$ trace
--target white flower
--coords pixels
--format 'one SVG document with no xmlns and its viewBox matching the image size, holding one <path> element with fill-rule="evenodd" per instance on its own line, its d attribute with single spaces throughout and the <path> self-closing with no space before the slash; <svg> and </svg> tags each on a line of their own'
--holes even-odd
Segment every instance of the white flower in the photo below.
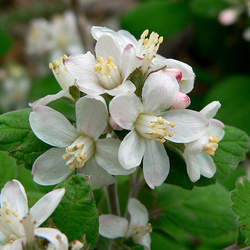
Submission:
<svg viewBox="0 0 250 250">
<path fill-rule="evenodd" d="M 29 243 L 34 239 L 34 235 L 45 239 L 52 243 L 56 250 L 68 250 L 68 242 L 67 237 L 58 230 L 53 228 L 43 228 L 39 227 L 54 211 L 60 202 L 65 192 L 65 189 L 56 189 L 43 196 L 29 211 L 27 197 L 24 188 L 20 182 L 16 180 L 13 180 L 6 183 L 1 192 L 0 224 L 0 248 L 4 250 L 22 250 L 22 244 Z"/>
<path fill-rule="evenodd" d="M 199 112 L 188 110 L 173 110 L 167 111 L 173 104 L 179 92 L 179 86 L 175 78 L 163 70 L 150 74 L 146 80 L 142 92 L 142 102 L 135 94 L 125 95 L 121 95 L 113 98 L 109 106 L 112 119 L 121 127 L 130 131 L 123 140 L 120 146 L 118 156 L 120 162 L 125 169 L 130 169 L 140 165 L 143 157 L 143 167 L 144 177 L 148 185 L 152 188 L 161 185 L 168 175 L 169 169 L 169 160 L 165 149 L 163 143 L 167 140 L 178 143 L 185 143 L 193 141 L 199 138 L 204 131 L 208 126 L 208 120 L 202 116 Z"/>
<path fill-rule="evenodd" d="M 238 18 L 240 13 L 238 9 L 234 8 L 227 8 L 229 9 L 224 9 L 224 10 L 220 12 L 218 19 L 219 21 L 222 25 L 227 25 L 225 26 L 231 25 L 236 22 L 236 21 Z"/>
<path fill-rule="evenodd" d="M 50 103 L 51 102 L 63 97 L 66 97 L 72 100 L 73 100 L 73 98 L 70 93 L 69 90 L 70 87 L 75 85 L 75 80 L 73 76 L 68 71 L 65 66 L 65 61 L 69 58 L 65 55 L 64 55 L 52 61 L 49 65 L 49 67 L 52 71 L 58 83 L 62 89 L 62 90 L 57 93 L 52 95 L 48 95 L 34 102 L 29 104 L 32 107 L 39 105 L 46 105 Z"/>
<path fill-rule="evenodd" d="M 153 32 L 149 35 L 149 31 L 145 30 L 142 34 L 138 42 L 135 37 L 127 31 L 123 30 L 116 32 L 108 28 L 104 27 L 93 26 L 91 30 L 92 35 L 98 42 L 102 37 L 107 35 L 112 36 L 121 49 L 123 49 L 127 46 L 131 46 L 136 50 L 136 55 L 137 61 L 135 58 L 132 60 L 136 61 L 136 67 L 140 67 L 143 73 L 146 75 L 151 72 L 158 70 L 165 67 L 170 71 L 176 70 L 182 73 L 177 75 L 177 79 L 180 85 L 180 90 L 185 93 L 190 92 L 193 88 L 195 75 L 192 69 L 188 64 L 172 59 L 167 59 L 157 54 L 159 46 L 163 41 L 163 37 L 160 37 L 157 33 Z"/>
<path fill-rule="evenodd" d="M 88 53 L 69 57 L 65 64 L 70 73 L 77 79 L 77 87 L 84 93 L 92 95 L 98 95 L 106 93 L 112 96 L 115 96 L 122 93 L 130 93 L 135 91 L 135 86 L 128 78 L 131 73 L 135 70 L 137 61 L 135 55 L 135 50 L 133 46 L 129 44 L 123 48 L 119 46 L 117 40 L 113 38 L 113 36 L 106 34 L 101 37 L 97 42 L 95 47 L 96 59 L 89 51 Z"/>
<path fill-rule="evenodd" d="M 108 238 L 113 239 L 121 237 L 132 237 L 135 243 L 142 245 L 146 249 L 150 249 L 151 242 L 150 233 L 152 232 L 152 228 L 150 223 L 148 223 L 149 218 L 147 209 L 144 205 L 134 198 L 130 198 L 128 204 L 128 211 L 130 215 L 130 222 L 125 218 L 113 215 L 101 215 L 99 218 L 99 233 L 104 237 Z"/>
<path fill-rule="evenodd" d="M 98 188 L 104 185 L 108 185 L 114 182 L 114 178 L 109 174 L 116 175 L 125 175 L 134 171 L 127 171 L 120 166 L 117 156 L 120 143 L 119 139 L 110 138 L 98 139 L 104 131 L 107 125 L 108 117 L 108 113 L 104 99 L 101 97 L 86 96 L 79 99 L 76 103 L 76 128 L 60 113 L 46 106 L 35 106 L 30 115 L 30 126 L 37 137 L 48 144 L 57 147 L 49 150 L 36 159 L 33 165 L 32 172 L 35 182 L 42 185 L 54 185 L 64 180 L 73 170 L 78 169 L 80 173 L 90 176 L 90 183 L 93 188 Z"/>
<path fill-rule="evenodd" d="M 183 154 L 186 164 L 187 168 L 187 172 L 192 182 L 195 182 L 200 179 L 200 174 L 210 179 L 214 175 L 216 171 L 216 167 L 211 156 L 209 155 L 213 155 L 218 147 L 218 142 L 223 138 L 224 134 L 224 124 L 218 120 L 212 118 L 216 115 L 216 114 L 221 105 L 218 101 L 214 101 L 209 104 L 199 112 L 206 117 L 209 121 L 209 127 L 207 131 L 197 140 L 191 143 L 185 144 L 185 149 Z"/>
</svg>

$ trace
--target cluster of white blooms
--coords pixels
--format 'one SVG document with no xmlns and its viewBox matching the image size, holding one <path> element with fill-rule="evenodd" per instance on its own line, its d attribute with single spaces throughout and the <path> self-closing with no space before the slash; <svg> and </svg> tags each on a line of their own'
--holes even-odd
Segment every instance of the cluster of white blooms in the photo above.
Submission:
<svg viewBox="0 0 250 250">
<path fill-rule="evenodd" d="M 34 163 L 32 170 L 34 181 L 42 185 L 53 185 L 61 182 L 73 172 L 89 176 L 91 186 L 95 189 L 115 182 L 114 175 L 129 175 L 142 165 L 144 178 L 149 187 L 153 189 L 165 181 L 169 173 L 170 163 L 165 147 L 169 143 L 183 145 L 183 157 L 186 162 L 188 175 L 193 182 L 197 181 L 201 175 L 210 178 L 214 175 L 216 168 L 212 158 L 218 146 L 218 142 L 224 137 L 224 124 L 213 118 L 220 107 L 220 103 L 216 101 L 211 103 L 199 112 L 187 109 L 190 103 L 190 98 L 186 95 L 193 89 L 195 76 L 191 67 L 185 63 L 172 59 L 164 58 L 156 53 L 163 40 L 157 33 L 145 30 L 138 41 L 129 32 L 122 30 L 116 32 L 104 27 L 92 27 L 91 31 L 96 43 L 94 56 L 91 52 L 68 57 L 65 55 L 50 63 L 50 67 L 62 89 L 59 93 L 45 97 L 31 104 L 30 124 L 33 131 L 38 138 L 53 147 L 39 157 Z M 134 241 L 149 248 L 150 244 L 148 217 L 146 209 L 135 199 L 129 201 L 128 209 L 131 215 L 130 225 L 126 219 L 109 215 L 100 216 L 100 234 L 109 238 L 124 237 L 132 237 Z M 60 113 L 47 106 L 50 102 L 62 97 L 66 97 L 74 101 L 70 91 L 71 86 L 75 86 L 85 95 L 75 101 L 76 122 L 73 126 L 70 121 Z M 126 135 L 121 141 L 116 130 L 123 130 Z M 132 77 L 136 72 L 140 75 L 140 79 Z M 121 229 L 113 229 L 114 223 Z"/>
<path fill-rule="evenodd" d="M 250 17 L 250 0 L 245 0 L 241 1 L 237 0 L 235 1 L 231 1 L 232 7 L 225 9 L 219 13 L 218 19 L 221 24 L 226 26 L 234 24 L 239 18 L 242 15 L 246 13 L 247 16 Z M 250 41 L 250 27 L 248 27 L 244 30 L 243 34 L 243 38 L 247 41 Z"/>
<path fill-rule="evenodd" d="M 79 35 L 77 29 L 75 17 L 72 12 L 66 12 L 62 15 L 58 15 L 53 17 L 51 21 L 41 18 L 32 20 L 27 36 L 27 42 L 26 46 L 28 54 L 33 55 L 43 55 L 47 53 L 49 56 L 50 60 L 54 59 L 61 55 L 65 53 L 74 54 L 82 53 L 83 51 Z"/>
<path fill-rule="evenodd" d="M 35 203 L 29 211 L 27 197 L 24 188 L 20 182 L 16 180 L 13 180 L 6 183 L 1 192 L 0 222 L 0 249 L 5 250 L 22 250 L 24 245 L 28 245 L 33 243 L 36 236 L 45 239 L 50 242 L 48 249 L 59 250 L 68 250 L 68 241 L 66 236 L 57 229 L 44 227 L 39 227 L 54 211 L 60 202 L 65 192 L 65 189 L 56 189 L 48 193 Z"/>
</svg>

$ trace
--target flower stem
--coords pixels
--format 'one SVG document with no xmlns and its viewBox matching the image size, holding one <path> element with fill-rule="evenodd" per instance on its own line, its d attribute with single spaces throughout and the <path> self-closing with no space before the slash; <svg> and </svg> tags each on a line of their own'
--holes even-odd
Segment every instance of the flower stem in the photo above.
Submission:
<svg viewBox="0 0 250 250">
<path fill-rule="evenodd" d="M 117 188 L 117 183 L 116 183 L 109 185 L 107 188 L 107 195 L 109 207 L 110 213 L 116 215 L 120 216 L 120 208 L 118 195 Z"/>
</svg>

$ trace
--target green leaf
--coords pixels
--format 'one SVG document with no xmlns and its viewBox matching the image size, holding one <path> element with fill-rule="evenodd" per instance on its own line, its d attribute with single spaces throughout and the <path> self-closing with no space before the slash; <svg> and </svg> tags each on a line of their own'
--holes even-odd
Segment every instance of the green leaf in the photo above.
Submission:
<svg viewBox="0 0 250 250">
<path fill-rule="evenodd" d="M 250 181 L 246 179 L 244 179 L 243 183 L 238 183 L 237 187 L 236 188 L 232 193 L 233 209 L 237 215 L 239 224 L 240 225 L 242 234 L 244 235 L 246 239 L 245 244 L 246 242 L 246 246 L 250 246 L 250 218 L 249 214 L 250 208 Z"/>
<path fill-rule="evenodd" d="M 49 146 L 38 139 L 33 133 L 30 127 L 29 122 L 29 114 L 32 109 L 22 109 L 24 110 L 15 111 L 7 113 L 0 115 L 0 150 L 4 151 L 8 151 L 9 155 L 15 158 L 18 165 L 24 164 L 24 167 L 31 168 L 34 161 L 37 157 L 47 150 L 51 146 Z"/>
<path fill-rule="evenodd" d="M 158 208 L 151 211 L 151 215 L 154 215 L 158 214 L 158 218 L 157 223 L 153 224 L 153 228 L 160 229 L 170 235 L 183 241 L 183 235 L 180 233 L 190 234 L 199 240 L 204 239 L 208 239 L 212 237 L 217 237 L 231 233 L 232 233 L 232 243 L 236 237 L 236 230 L 235 217 L 230 205 L 232 205 L 229 192 L 220 184 L 212 185 L 204 187 L 194 187 L 194 189 L 190 191 L 171 185 L 164 184 L 154 191 L 158 194 Z"/>
<path fill-rule="evenodd" d="M 81 239 L 84 234 L 86 234 L 87 242 L 91 244 L 92 248 L 94 246 L 97 240 L 98 236 L 98 215 L 95 203 L 91 189 L 88 182 L 88 179 L 82 176 L 73 176 L 65 181 L 61 184 L 55 188 L 60 188 L 64 187 L 66 190 L 64 197 L 54 214 L 53 218 L 57 227 L 68 236 L 69 242 L 77 239 Z"/>
<path fill-rule="evenodd" d="M 51 190 L 51 187 L 43 187 L 35 183 L 31 174 L 31 172 L 22 166 L 17 166 L 15 161 L 16 160 L 9 156 L 7 152 L 1 152 L 0 150 L 0 177 L 1 175 L 0 182 L 0 189 L 9 181 L 13 179 L 16 179 L 20 181 L 24 187 L 27 193 L 29 204 L 30 207 L 47 192 Z"/>
<path fill-rule="evenodd" d="M 250 90 L 250 76 L 239 75 L 233 76 L 227 78 L 216 84 L 207 95 L 206 104 L 214 100 L 220 100 L 222 105 L 216 117 L 226 124 L 234 126 L 244 130 L 250 135 L 250 125 L 249 127 L 250 122 L 249 109 L 246 107 L 250 107 L 250 100 L 249 96 Z"/>
<path fill-rule="evenodd" d="M 180 32 L 186 28 L 190 20 L 190 15 L 187 4 L 185 1 L 172 2 L 168 1 L 164 2 L 160 1 L 155 1 L 153 2 L 143 3 L 137 6 L 139 7 L 133 9 L 124 15 L 121 20 L 121 27 L 129 31 L 137 37 L 146 29 L 156 32 L 163 36 L 168 38 L 173 36 Z"/>
<path fill-rule="evenodd" d="M 250 148 L 250 141 L 248 135 L 243 131 L 234 127 L 226 126 L 225 129 L 225 135 L 223 139 L 219 144 L 219 146 L 214 157 L 214 161 L 217 167 L 216 178 L 219 182 L 224 183 L 230 178 L 235 170 L 238 166 L 241 161 L 245 159 L 246 155 Z M 232 183 L 228 183 L 228 184 L 232 186 Z"/>
<path fill-rule="evenodd" d="M 224 0 L 192 0 L 191 3 L 191 8 L 195 14 L 202 16 L 202 17 L 215 18 L 219 15 L 220 12 L 229 6 L 229 4 Z"/>
<path fill-rule="evenodd" d="M 11 37 L 4 31 L 0 29 L 0 39 L 1 43 L 0 50 L 0 56 L 3 56 L 8 50 L 12 45 L 13 42 Z"/>
</svg>

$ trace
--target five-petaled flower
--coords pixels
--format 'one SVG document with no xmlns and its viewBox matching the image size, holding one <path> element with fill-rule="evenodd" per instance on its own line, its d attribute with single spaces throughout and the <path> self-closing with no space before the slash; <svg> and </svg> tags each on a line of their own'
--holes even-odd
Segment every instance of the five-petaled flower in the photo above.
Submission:
<svg viewBox="0 0 250 250">
<path fill-rule="evenodd" d="M 24 188 L 20 182 L 16 180 L 13 180 L 6 183 L 1 192 L 0 224 L 0 248 L 3 250 L 21 250 L 23 244 L 33 243 L 34 238 L 35 236 L 43 238 L 49 241 L 53 246 L 55 250 L 68 250 L 68 242 L 67 237 L 58 230 L 53 228 L 39 227 L 54 211 L 60 202 L 65 192 L 65 189 L 56 189 L 48 193 L 35 203 L 29 211 L 27 197 Z"/>
</svg>

